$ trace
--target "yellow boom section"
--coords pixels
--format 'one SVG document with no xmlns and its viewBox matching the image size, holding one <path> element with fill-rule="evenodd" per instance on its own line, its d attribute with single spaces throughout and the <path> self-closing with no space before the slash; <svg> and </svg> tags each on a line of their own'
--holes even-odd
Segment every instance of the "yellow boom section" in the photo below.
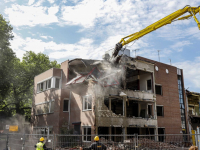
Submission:
<svg viewBox="0 0 200 150">
<path fill-rule="evenodd" d="M 197 24 L 199 29 L 200 29 L 200 23 L 196 17 L 195 15 L 199 12 L 200 15 L 200 7 L 194 7 L 186 6 L 185 8 L 178 10 L 162 19 L 150 25 L 144 29 L 140 31 L 127 36 L 121 39 L 120 43 L 122 43 L 122 47 L 123 46 L 135 40 L 136 40 L 145 35 L 163 26 L 169 24 L 173 21 L 175 21 L 175 19 L 180 20 L 188 19 L 188 18 L 193 16 L 193 17 Z M 177 18 L 186 13 L 188 12 L 191 14 L 180 18 Z M 125 41 L 126 38 L 130 38 L 128 39 Z"/>
<path fill-rule="evenodd" d="M 168 24 L 170 24 L 174 21 L 188 19 L 193 16 L 193 17 L 197 24 L 199 29 L 200 29 L 200 23 L 196 17 L 195 15 L 199 12 L 200 15 L 200 6 L 198 7 L 194 7 L 186 6 L 182 9 L 178 10 L 171 14 L 156 22 L 152 24 L 140 31 L 127 36 L 121 39 L 122 40 L 118 43 L 117 43 L 114 51 L 113 56 L 116 57 L 120 49 L 125 45 L 133 41 L 138 39 L 147 34 L 155 30 Z M 180 16 L 188 12 L 191 14 L 183 17 L 181 17 Z M 181 18 L 177 18 L 179 17 L 180 17 Z M 126 39 L 128 40 L 125 40 Z"/>
</svg>

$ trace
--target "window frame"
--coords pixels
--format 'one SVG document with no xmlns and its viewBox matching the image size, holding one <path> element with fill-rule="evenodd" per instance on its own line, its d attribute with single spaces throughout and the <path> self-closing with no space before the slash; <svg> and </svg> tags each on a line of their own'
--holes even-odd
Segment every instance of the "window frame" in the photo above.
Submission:
<svg viewBox="0 0 200 150">
<path fill-rule="evenodd" d="M 49 103 L 49 106 L 48 106 L 48 113 L 39 113 L 39 114 L 37 114 L 37 111 L 35 115 L 37 116 L 37 115 L 51 114 L 51 113 L 54 113 L 54 111 L 53 112 L 51 112 L 51 106 L 53 101 L 54 102 L 54 105 L 55 105 L 55 100 L 53 99 L 45 102 L 37 103 L 37 104 L 35 104 L 35 111 L 36 111 L 36 106 L 38 106 L 38 105 L 46 104 Z M 55 107 L 55 106 L 54 107 Z"/>
<path fill-rule="evenodd" d="M 61 83 L 62 85 L 61 81 L 62 83 L 61 77 L 57 76 L 52 76 L 50 77 L 45 79 L 39 82 L 37 82 L 37 93 L 40 93 L 50 89 L 54 89 L 52 88 L 56 89 L 60 89 L 61 87 Z M 56 79 L 59 79 L 59 87 L 56 87 Z M 49 82 L 46 81 L 49 81 L 50 79 L 51 84 L 49 88 Z M 43 84 L 43 90 L 41 90 L 41 84 Z"/>
<path fill-rule="evenodd" d="M 156 105 L 156 107 L 157 117 L 158 115 L 158 108 L 157 107 L 162 107 L 162 115 L 158 117 L 165 117 L 164 116 L 164 106 L 162 105 Z"/>
<path fill-rule="evenodd" d="M 54 87 L 55 89 L 59 89 L 61 88 L 61 78 L 59 77 L 52 77 L 55 78 L 55 82 Z M 59 87 L 57 88 L 56 85 L 56 79 L 59 79 Z"/>
<path fill-rule="evenodd" d="M 69 99 L 66 99 L 66 97 L 63 101 L 63 112 L 69 112 Z M 64 101 L 68 101 L 68 106 L 67 111 L 64 111 Z"/>
<path fill-rule="evenodd" d="M 84 97 L 83 95 L 82 102 L 82 111 L 91 111 L 92 109 L 92 95 L 86 95 Z M 85 110 L 85 99 L 86 97 L 88 101 L 88 98 L 91 96 L 91 109 L 88 109 L 88 102 L 87 104 L 87 108 Z"/>
<path fill-rule="evenodd" d="M 52 78 L 54 77 L 49 77 L 51 78 L 46 78 L 46 79 L 39 82 L 37 82 L 37 93 L 39 93 L 43 92 L 52 88 L 52 83 L 53 85 Z M 50 88 L 48 87 L 49 81 L 47 85 L 47 81 L 48 81 L 51 80 L 51 84 Z M 43 90 L 41 90 L 41 84 L 43 84 Z M 38 87 L 39 87 L 39 88 L 38 89 Z"/>
<path fill-rule="evenodd" d="M 162 86 L 161 84 L 155 84 L 155 94 L 158 95 L 163 95 L 163 91 Z M 160 86 L 161 88 L 161 94 L 157 94 L 156 90 L 156 86 Z"/>
<path fill-rule="evenodd" d="M 91 136 L 92 138 L 92 134 L 88 135 L 87 132 L 89 127 L 92 133 L 92 129 L 91 126 L 82 126 L 82 140 L 83 142 L 91 142 L 92 140 Z M 87 140 L 87 138 L 89 135 L 91 139 L 90 140 L 90 141 Z M 84 130 L 86 127 L 86 135 L 84 134 Z M 84 139 L 84 137 L 86 137 L 86 141 Z"/>
</svg>

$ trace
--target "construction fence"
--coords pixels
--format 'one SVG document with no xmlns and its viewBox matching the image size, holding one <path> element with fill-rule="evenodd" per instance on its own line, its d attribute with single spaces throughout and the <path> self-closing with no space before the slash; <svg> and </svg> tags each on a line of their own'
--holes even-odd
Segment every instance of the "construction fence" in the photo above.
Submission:
<svg viewBox="0 0 200 150">
<path fill-rule="evenodd" d="M 107 150 L 162 150 L 167 150 L 172 149 L 176 150 L 183 149 L 188 150 L 190 146 L 195 145 L 199 146 L 200 134 L 195 134 L 191 135 L 187 134 L 171 134 L 165 135 L 167 134 L 161 135 L 139 135 L 136 134 L 132 135 L 99 135 L 100 138 L 100 142 L 107 146 Z M 45 137 L 45 144 L 48 149 L 46 150 L 73 150 L 71 149 L 77 150 L 81 147 L 86 148 L 90 146 L 94 141 L 95 135 L 68 135 L 56 134 L 52 135 L 30 134 L 12 134 L 0 134 L 0 150 L 35 150 L 34 146 L 38 141 L 40 137 Z"/>
</svg>

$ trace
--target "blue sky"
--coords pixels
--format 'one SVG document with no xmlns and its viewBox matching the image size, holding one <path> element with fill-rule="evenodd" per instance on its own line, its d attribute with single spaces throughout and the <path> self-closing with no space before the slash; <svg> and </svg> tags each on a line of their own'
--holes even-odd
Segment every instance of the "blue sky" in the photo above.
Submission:
<svg viewBox="0 0 200 150">
<path fill-rule="evenodd" d="M 91 59 L 101 59 L 101 58 L 105 51 L 113 48 L 118 41 L 123 37 L 138 31 L 179 9 L 182 9 L 185 5 L 189 5 L 196 7 L 200 5 L 200 0 L 120 0 L 47 0 L 0 0 L 0 12 L 13 27 L 14 38 L 11 42 L 11 46 L 18 58 L 22 58 L 25 51 L 31 50 L 37 53 L 40 52 L 47 54 L 51 60 L 56 60 L 60 63 L 68 59 L 78 58 Z M 170 64 L 170 58 L 172 64 L 184 70 L 185 88 L 189 88 L 190 91 L 200 92 L 200 32 L 195 21 L 192 18 L 188 20 L 178 21 L 157 30 L 145 36 L 126 47 L 131 50 L 138 49 L 137 54 L 144 57 L 158 61 L 158 54 L 157 50 L 160 50 L 160 61 L 167 64 Z M 132 51 L 131 55 L 134 56 L 136 54 Z M 200 20 L 199 14 L 197 14 L 198 19 Z"/>
</svg>

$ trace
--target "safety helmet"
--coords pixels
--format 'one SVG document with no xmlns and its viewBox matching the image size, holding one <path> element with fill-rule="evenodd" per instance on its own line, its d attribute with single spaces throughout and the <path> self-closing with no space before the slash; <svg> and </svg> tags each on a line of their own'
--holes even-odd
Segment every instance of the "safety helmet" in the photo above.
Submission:
<svg viewBox="0 0 200 150">
<path fill-rule="evenodd" d="M 99 141 L 99 137 L 97 136 L 95 136 L 94 141 Z"/>
<path fill-rule="evenodd" d="M 40 141 L 43 142 L 44 140 L 43 136 L 42 138 L 41 136 Z"/>
</svg>

